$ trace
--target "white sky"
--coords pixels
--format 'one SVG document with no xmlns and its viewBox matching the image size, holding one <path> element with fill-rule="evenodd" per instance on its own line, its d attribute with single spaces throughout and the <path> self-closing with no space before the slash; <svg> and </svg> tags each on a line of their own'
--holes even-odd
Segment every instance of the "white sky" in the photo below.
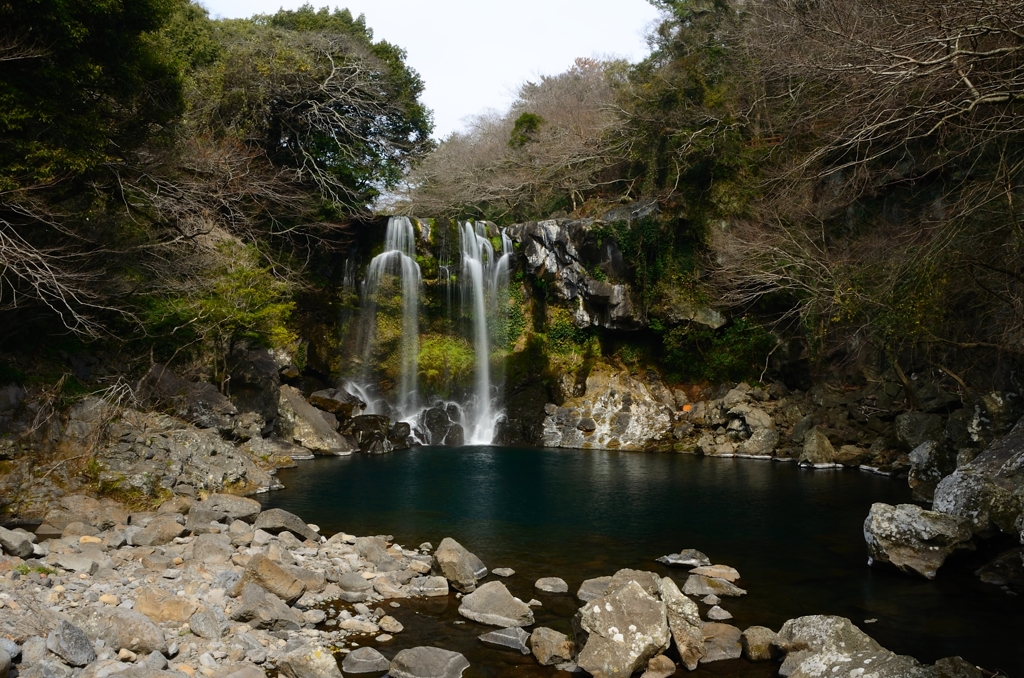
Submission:
<svg viewBox="0 0 1024 678">
<path fill-rule="evenodd" d="M 638 61 L 648 54 L 644 34 L 658 16 L 658 11 L 645 0 L 350 0 L 340 3 L 330 0 L 310 0 L 313 6 L 347 7 L 356 16 L 364 14 L 376 40 L 384 39 L 407 50 L 407 63 L 419 73 L 426 84 L 422 100 L 434 113 L 435 137 L 442 138 L 461 128 L 468 117 L 491 109 L 505 111 L 524 81 L 565 71 L 577 57 L 612 56 Z M 238 18 L 300 7 L 304 0 L 200 0 L 213 17 Z"/>
</svg>

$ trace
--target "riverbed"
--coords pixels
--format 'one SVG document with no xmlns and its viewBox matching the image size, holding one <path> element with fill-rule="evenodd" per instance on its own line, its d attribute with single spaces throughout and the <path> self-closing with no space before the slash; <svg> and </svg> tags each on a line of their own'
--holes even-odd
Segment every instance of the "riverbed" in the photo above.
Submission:
<svg viewBox="0 0 1024 678">
<path fill-rule="evenodd" d="M 933 582 L 867 566 L 862 527 L 872 502 L 905 503 L 912 501 L 906 482 L 855 470 L 811 470 L 789 463 L 628 452 L 521 449 L 491 447 L 423 448 L 387 455 L 315 459 L 278 474 L 287 489 L 264 496 L 265 508 L 281 507 L 319 525 L 325 533 L 386 534 L 407 548 L 451 536 L 478 555 L 489 568 L 510 567 L 517 573 L 504 581 L 515 596 L 545 603 L 537 623 L 568 631 L 571 616 L 579 604 L 572 595 L 584 579 L 611 574 L 623 567 L 651 570 L 685 582 L 686 571 L 659 565 L 654 558 L 690 547 L 705 552 L 713 562 L 737 567 L 748 596 L 724 599 L 720 605 L 736 617 L 730 623 L 742 628 L 757 624 L 778 629 L 785 620 L 810 613 L 847 616 L 887 648 L 928 662 L 956 654 L 989 670 L 1024 676 L 1024 650 L 1018 640 L 1023 616 L 1021 600 L 976 580 L 966 569 L 950 563 Z M 491 666 L 482 676 L 534 670 L 509 652 L 486 649 L 475 637 L 488 629 L 471 622 L 460 624 L 454 594 L 447 602 L 405 603 L 393 613 L 408 629 L 380 649 L 389 657 L 402 648 L 434 643 L 463 652 L 476 667 Z M 542 576 L 559 576 L 569 583 L 570 595 L 540 596 L 532 583 Z M 736 659 L 728 674 L 709 664 L 715 675 L 772 675 Z"/>
</svg>

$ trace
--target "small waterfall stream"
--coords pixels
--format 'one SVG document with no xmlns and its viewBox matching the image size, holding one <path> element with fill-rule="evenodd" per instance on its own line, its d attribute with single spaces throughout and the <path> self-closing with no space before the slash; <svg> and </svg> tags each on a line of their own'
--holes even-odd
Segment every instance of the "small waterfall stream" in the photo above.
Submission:
<svg viewBox="0 0 1024 678">
<path fill-rule="evenodd" d="M 447 411 L 446 418 L 463 430 L 454 440 L 478 446 L 492 443 L 498 421 L 503 413 L 499 406 L 503 369 L 492 375 L 493 336 L 507 310 L 512 241 L 503 231 L 500 236 L 500 253 L 488 235 L 488 224 L 467 222 L 452 225 L 452 229 L 431 229 L 429 225 L 403 217 L 392 217 L 388 222 L 383 252 L 370 261 L 362 284 L 356 345 L 360 367 L 344 387 L 367 402 L 367 414 L 387 414 L 392 420 L 409 422 L 421 442 L 439 444 L 425 424 L 427 409 Z M 419 380 L 420 314 L 430 299 L 421 299 L 424 287 L 421 269 L 416 260 L 417 225 L 425 248 L 433 242 L 437 254 L 436 281 L 425 286 L 439 296 L 443 313 L 444 335 L 468 338 L 473 348 L 473 381 L 454 394 L 454 403 L 435 394 L 421 392 Z M 432 322 L 428 316 L 425 336 L 438 333 L 436 316 Z M 457 292 L 461 305 L 453 308 L 453 294 Z"/>
</svg>

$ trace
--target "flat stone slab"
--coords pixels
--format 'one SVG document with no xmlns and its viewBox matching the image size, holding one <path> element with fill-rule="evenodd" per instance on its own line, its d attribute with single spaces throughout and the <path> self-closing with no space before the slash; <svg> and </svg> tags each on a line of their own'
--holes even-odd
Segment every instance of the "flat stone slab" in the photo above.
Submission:
<svg viewBox="0 0 1024 678">
<path fill-rule="evenodd" d="M 717 605 L 715 605 L 707 612 L 708 619 L 715 621 L 726 621 L 732 619 L 733 615 Z"/>
<path fill-rule="evenodd" d="M 684 584 L 683 593 L 687 595 L 702 596 L 712 595 L 731 597 L 739 597 L 747 594 L 747 591 L 725 580 L 697 575 L 691 575 Z"/>
<path fill-rule="evenodd" d="M 510 568 L 496 568 L 492 570 L 491 569 L 491 573 L 497 576 L 504 577 L 510 577 L 515 574 L 515 570 Z"/>
<path fill-rule="evenodd" d="M 703 625 L 702 629 L 706 651 L 705 656 L 699 660 L 701 664 L 730 659 L 737 659 L 741 657 L 742 653 L 741 637 L 743 632 L 738 628 L 724 623 L 711 622 Z"/>
<path fill-rule="evenodd" d="M 612 580 L 612 576 L 605 576 L 586 580 L 582 583 L 576 594 L 577 598 L 583 602 L 587 602 L 604 596 Z"/>
<path fill-rule="evenodd" d="M 536 580 L 535 584 L 535 588 L 540 591 L 547 593 L 564 593 L 568 592 L 568 585 L 563 579 L 556 577 L 547 577 Z"/>
<path fill-rule="evenodd" d="M 481 623 L 504 627 L 533 625 L 534 619 L 533 612 L 527 604 L 512 595 L 502 582 L 493 581 L 481 586 L 472 593 L 465 596 L 458 610 L 459 614 L 467 618 Z"/>
<path fill-rule="evenodd" d="M 403 650 L 396 655 L 390 664 L 389 675 L 393 678 L 460 678 L 465 669 L 470 666 L 468 661 L 462 654 L 434 647 L 421 646 L 414 648 Z"/>
<path fill-rule="evenodd" d="M 532 653 L 526 644 L 530 637 L 522 628 L 515 627 L 506 628 L 480 635 L 479 640 L 489 645 L 517 650 L 526 655 Z"/>
<path fill-rule="evenodd" d="M 370 647 L 361 647 L 346 655 L 342 662 L 342 672 L 355 674 L 385 671 L 389 669 L 391 662 L 378 651 Z"/>
</svg>

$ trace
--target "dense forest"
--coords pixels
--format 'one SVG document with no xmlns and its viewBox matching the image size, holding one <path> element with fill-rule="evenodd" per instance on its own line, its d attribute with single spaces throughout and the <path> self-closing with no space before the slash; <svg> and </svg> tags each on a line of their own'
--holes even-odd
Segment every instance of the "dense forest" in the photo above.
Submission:
<svg viewBox="0 0 1024 678">
<path fill-rule="evenodd" d="M 650 308 L 679 293 L 725 311 L 732 320 L 722 328 L 662 326 L 655 315 L 642 333 L 668 371 L 682 378 L 712 378 L 762 365 L 780 338 L 799 337 L 822 365 L 881 355 L 900 376 L 916 366 L 942 367 L 954 380 L 1010 380 L 1024 345 L 1024 274 L 1019 203 L 1024 197 L 1024 7 L 1008 0 L 813 0 L 654 0 L 664 19 L 649 37 L 652 53 L 639 64 L 581 58 L 565 72 L 524 84 L 509 112 L 477 118 L 468 130 L 434 143 L 430 113 L 419 100 L 424 85 L 399 46 L 376 40 L 361 16 L 309 6 L 243 20 L 212 20 L 200 5 L 183 0 L 96 3 L 85 0 L 0 2 L 0 343 L 7 352 L 91 342 L 121 347 L 126 355 L 204 363 L 216 379 L 219 359 L 241 338 L 275 346 L 294 345 L 303 302 L 334 288 L 350 241 L 376 211 L 511 223 L 554 216 L 598 216 L 616 205 L 657 200 L 660 211 L 611 232 L 633 266 L 633 282 Z M 713 360 L 694 365 L 692 348 Z"/>
</svg>

